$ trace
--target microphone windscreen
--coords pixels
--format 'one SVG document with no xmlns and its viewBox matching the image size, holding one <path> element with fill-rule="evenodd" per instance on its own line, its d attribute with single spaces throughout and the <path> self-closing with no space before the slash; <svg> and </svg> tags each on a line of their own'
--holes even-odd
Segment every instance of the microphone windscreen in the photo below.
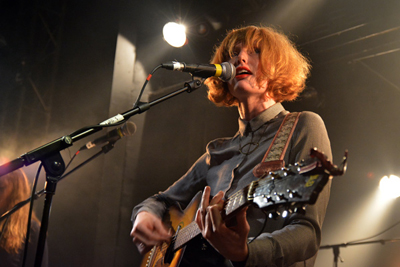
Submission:
<svg viewBox="0 0 400 267">
<path fill-rule="evenodd" d="M 221 62 L 222 70 L 223 68 L 222 75 L 219 77 L 222 81 L 227 82 L 228 82 L 234 79 L 236 75 L 236 70 L 235 66 L 231 63 L 227 62 L 223 62 L 222 64 Z"/>
</svg>

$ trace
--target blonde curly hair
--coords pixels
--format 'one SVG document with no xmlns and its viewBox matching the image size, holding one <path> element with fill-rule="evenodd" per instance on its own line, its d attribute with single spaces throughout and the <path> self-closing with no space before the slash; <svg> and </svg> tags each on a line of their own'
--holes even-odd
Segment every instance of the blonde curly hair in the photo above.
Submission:
<svg viewBox="0 0 400 267">
<path fill-rule="evenodd" d="M 290 41 L 288 37 L 272 28 L 268 27 L 247 26 L 229 31 L 227 35 L 220 45 L 216 48 L 211 63 L 218 64 L 229 60 L 232 56 L 236 45 L 240 44 L 248 49 L 249 52 L 259 51 L 260 55 L 260 72 L 256 78 L 259 85 L 263 81 L 268 80 L 268 86 L 265 93 L 277 102 L 294 100 L 304 90 L 306 80 L 310 72 L 311 67 L 308 60 L 297 50 L 294 44 Z M 205 82 L 208 88 L 208 98 L 214 103 L 219 106 L 238 106 L 238 100 L 231 94 L 226 83 L 215 77 L 210 77 Z"/>
<path fill-rule="evenodd" d="M 2 232 L 2 237 L 0 240 L 0 248 L 11 254 L 17 254 L 24 244 L 26 233 L 26 229 L 28 220 L 29 206 L 25 205 L 10 216 L 8 220 L 4 220 L 0 222 L 0 229 Z M 0 209 L 1 213 L 11 209 L 18 203 L 27 199 L 30 195 L 30 187 L 26 176 L 24 172 L 20 170 L 16 170 L 0 177 Z M 9 194 L 4 194 L 5 188 L 10 188 Z M 34 213 L 32 216 L 32 220 L 39 221 Z M 2 162 L 1 158 L 0 162 Z"/>
</svg>

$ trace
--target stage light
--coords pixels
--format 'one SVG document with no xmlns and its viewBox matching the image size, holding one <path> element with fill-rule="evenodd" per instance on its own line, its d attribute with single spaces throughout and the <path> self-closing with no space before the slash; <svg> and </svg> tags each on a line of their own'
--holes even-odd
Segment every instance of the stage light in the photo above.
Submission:
<svg viewBox="0 0 400 267">
<path fill-rule="evenodd" d="M 169 44 L 174 47 L 182 47 L 186 42 L 186 29 L 184 25 L 173 22 L 168 22 L 163 28 L 163 34 L 165 41 Z"/>
<path fill-rule="evenodd" d="M 390 175 L 388 178 L 388 176 L 384 176 L 381 180 L 379 186 L 379 187 L 381 191 L 384 195 L 386 197 L 394 199 L 400 196 L 400 178 L 394 175 Z"/>
</svg>

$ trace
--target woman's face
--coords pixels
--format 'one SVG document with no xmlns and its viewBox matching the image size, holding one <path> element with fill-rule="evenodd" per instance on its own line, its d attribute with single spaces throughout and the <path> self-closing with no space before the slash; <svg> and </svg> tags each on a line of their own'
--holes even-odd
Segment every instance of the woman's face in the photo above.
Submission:
<svg viewBox="0 0 400 267">
<path fill-rule="evenodd" d="M 257 75 L 259 75 L 260 61 L 260 55 L 258 50 L 254 48 L 254 52 L 250 52 L 247 48 L 241 44 L 237 44 L 234 49 L 232 56 L 228 62 L 232 63 L 236 68 L 236 77 L 232 81 L 228 82 L 228 87 L 231 94 L 236 97 L 239 101 L 243 101 L 244 98 L 248 98 L 252 96 L 258 96 L 264 99 L 268 83 L 265 79 L 259 86 L 256 79 Z"/>
</svg>

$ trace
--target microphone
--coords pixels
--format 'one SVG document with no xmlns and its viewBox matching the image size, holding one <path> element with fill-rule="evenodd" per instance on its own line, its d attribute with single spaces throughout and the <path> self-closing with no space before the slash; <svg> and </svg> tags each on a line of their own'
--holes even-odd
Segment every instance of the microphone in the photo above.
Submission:
<svg viewBox="0 0 400 267">
<path fill-rule="evenodd" d="M 236 69 L 234 65 L 228 62 L 224 62 L 220 64 L 187 64 L 183 62 L 171 61 L 173 62 L 164 63 L 160 65 L 164 68 L 171 70 L 191 73 L 195 77 L 207 78 L 212 76 L 220 78 L 222 81 L 226 82 L 230 81 L 235 78 L 236 73 Z"/>
<path fill-rule="evenodd" d="M 122 126 L 110 131 L 106 134 L 101 137 L 98 138 L 91 142 L 86 143 L 86 145 L 82 146 L 80 149 L 80 151 L 93 148 L 94 147 L 101 144 L 106 143 L 110 143 L 115 142 L 125 136 L 129 136 L 134 134 L 136 130 L 136 125 L 132 122 L 128 121 Z"/>
</svg>

